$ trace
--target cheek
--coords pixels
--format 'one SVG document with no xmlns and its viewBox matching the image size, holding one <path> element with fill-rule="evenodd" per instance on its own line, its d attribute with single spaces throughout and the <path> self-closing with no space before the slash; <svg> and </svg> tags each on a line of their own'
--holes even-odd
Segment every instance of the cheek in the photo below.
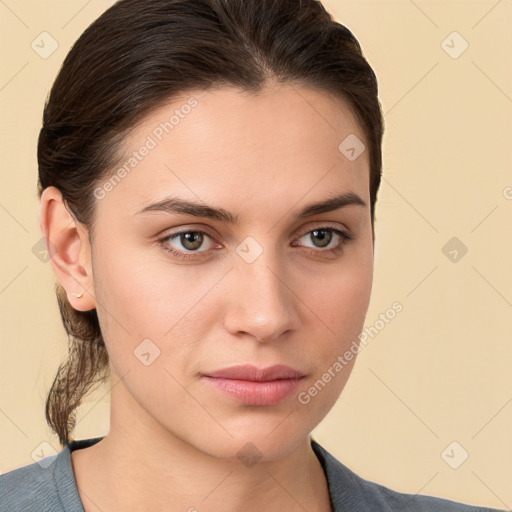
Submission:
<svg viewBox="0 0 512 512">
<path fill-rule="evenodd" d="M 314 313 L 312 324 L 314 334 L 316 338 L 313 359 L 314 365 L 313 377 L 307 384 L 303 403 L 318 415 L 326 414 L 338 398 L 346 383 L 354 366 L 359 350 L 359 336 L 363 328 L 371 294 L 373 273 L 372 247 L 370 245 L 352 252 L 328 270 L 309 278 L 307 286 L 304 290 L 309 289 L 307 302 Z"/>
<path fill-rule="evenodd" d="M 198 285 L 189 272 L 184 272 L 165 264 L 164 255 L 158 254 L 158 248 L 128 248 L 130 244 L 115 244 L 125 246 L 126 250 L 120 251 L 113 247 L 109 247 L 107 242 L 103 247 L 103 251 L 95 258 L 94 273 L 96 296 L 108 324 L 117 323 L 117 327 L 134 334 L 139 333 L 145 336 L 153 335 L 162 336 L 181 318 L 185 315 L 191 304 L 199 299 L 201 291 Z"/>
<path fill-rule="evenodd" d="M 215 313 L 207 308 L 209 301 L 208 293 L 222 277 L 222 268 L 214 271 L 201 270 L 200 266 L 179 266 L 167 264 L 163 256 L 151 259 L 152 263 L 148 265 L 148 250 L 116 251 L 114 247 L 105 246 L 104 253 L 95 256 L 93 272 L 100 324 L 110 357 L 118 373 L 140 363 L 133 355 L 144 347 L 158 354 L 158 363 L 171 367 L 173 361 L 181 361 L 185 373 L 185 364 L 197 348 Z"/>
<path fill-rule="evenodd" d="M 308 304 L 323 325 L 325 331 L 339 339 L 345 339 L 356 334 L 363 326 L 371 295 L 373 271 L 371 262 L 355 255 L 351 260 L 340 260 L 339 264 L 334 265 L 321 273 L 310 277 L 307 287 L 304 292 Z"/>
<path fill-rule="evenodd" d="M 372 282 L 372 266 L 360 262 L 360 264 L 347 266 L 343 270 L 332 272 L 331 277 L 316 281 L 314 286 L 310 283 L 311 292 L 308 299 L 317 318 L 313 321 L 322 324 L 313 329 L 315 338 L 314 349 L 310 358 L 314 368 L 311 376 L 300 391 L 297 397 L 300 408 L 308 412 L 307 416 L 311 430 L 324 418 L 339 398 L 352 372 L 359 350 L 359 342 L 358 337 L 362 330 L 370 299 Z"/>
</svg>

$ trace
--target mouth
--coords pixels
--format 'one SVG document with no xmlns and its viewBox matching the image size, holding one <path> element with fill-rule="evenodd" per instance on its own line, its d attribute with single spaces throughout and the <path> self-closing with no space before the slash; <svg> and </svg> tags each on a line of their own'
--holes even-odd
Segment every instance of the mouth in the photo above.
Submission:
<svg viewBox="0 0 512 512">
<path fill-rule="evenodd" d="M 265 406 L 277 404 L 292 394 L 298 387 L 305 376 L 303 372 L 284 365 L 276 365 L 261 369 L 251 365 L 240 365 L 213 371 L 202 375 L 202 380 L 211 387 L 234 400 L 252 406 Z"/>
</svg>

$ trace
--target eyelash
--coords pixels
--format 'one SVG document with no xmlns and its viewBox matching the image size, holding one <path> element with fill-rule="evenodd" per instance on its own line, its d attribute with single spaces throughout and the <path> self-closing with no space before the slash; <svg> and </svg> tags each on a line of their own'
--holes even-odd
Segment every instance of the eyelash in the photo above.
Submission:
<svg viewBox="0 0 512 512">
<path fill-rule="evenodd" d="M 326 253 L 337 255 L 343 252 L 345 244 L 354 239 L 354 236 L 348 232 L 331 226 L 319 226 L 305 232 L 298 237 L 299 239 L 306 235 L 316 231 L 330 231 L 336 234 L 340 237 L 340 241 L 335 247 L 328 249 L 314 249 L 307 247 L 304 248 L 308 253 L 316 255 Z M 158 241 L 163 250 L 171 254 L 175 257 L 184 260 L 203 258 L 197 254 L 209 252 L 207 251 L 200 251 L 184 252 L 173 249 L 166 244 L 169 240 L 173 240 L 186 233 L 197 233 L 212 238 L 207 232 L 197 229 L 184 229 L 166 236 Z"/>
</svg>

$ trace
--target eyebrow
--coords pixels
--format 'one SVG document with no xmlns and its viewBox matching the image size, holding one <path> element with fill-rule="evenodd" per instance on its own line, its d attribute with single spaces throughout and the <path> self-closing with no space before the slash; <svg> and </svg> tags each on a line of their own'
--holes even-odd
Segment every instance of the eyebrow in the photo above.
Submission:
<svg viewBox="0 0 512 512">
<path fill-rule="evenodd" d="M 148 212 L 159 211 L 171 214 L 184 214 L 196 217 L 201 217 L 208 218 L 231 224 L 235 224 L 239 221 L 239 217 L 226 210 L 175 197 L 168 197 L 158 202 L 150 204 L 136 213 L 136 215 Z M 319 214 L 333 211 L 348 206 L 354 205 L 366 207 L 366 202 L 356 194 L 352 192 L 347 192 L 320 202 L 311 203 L 300 210 L 297 214 L 297 218 L 303 218 Z"/>
</svg>

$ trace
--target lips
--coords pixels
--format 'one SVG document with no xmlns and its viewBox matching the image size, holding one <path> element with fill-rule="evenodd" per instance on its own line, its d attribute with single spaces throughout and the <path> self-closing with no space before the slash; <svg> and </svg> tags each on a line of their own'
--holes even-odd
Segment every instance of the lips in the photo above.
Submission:
<svg viewBox="0 0 512 512">
<path fill-rule="evenodd" d="M 222 369 L 210 372 L 202 376 L 203 382 L 223 395 L 249 406 L 269 406 L 277 404 L 287 398 L 296 391 L 305 375 L 300 371 L 285 365 L 276 365 L 261 369 L 251 365 L 242 365 Z"/>
<path fill-rule="evenodd" d="M 261 369 L 251 365 L 239 365 L 218 370 L 206 373 L 205 375 L 209 377 L 239 380 L 243 380 L 257 382 L 266 382 L 281 379 L 297 379 L 303 377 L 304 373 L 291 367 L 284 365 L 276 365 Z"/>
</svg>

